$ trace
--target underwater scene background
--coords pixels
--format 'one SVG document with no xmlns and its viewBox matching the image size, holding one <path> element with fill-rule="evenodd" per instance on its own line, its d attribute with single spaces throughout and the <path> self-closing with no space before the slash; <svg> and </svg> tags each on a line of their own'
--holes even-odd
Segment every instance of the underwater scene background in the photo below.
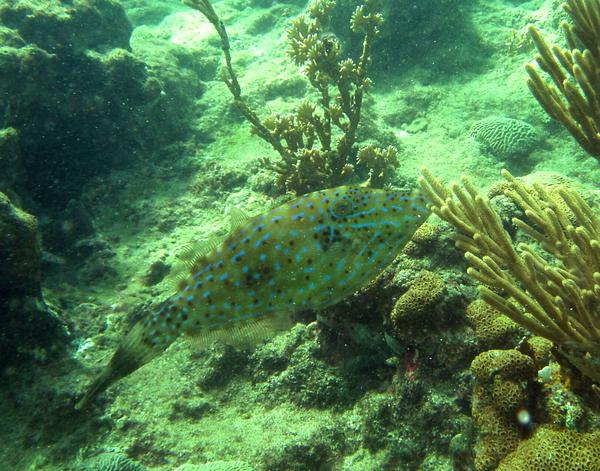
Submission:
<svg viewBox="0 0 600 471">
<path fill-rule="evenodd" d="M 0 470 L 229 470 L 600 470 L 600 72 L 600 0 L 219 0 L 0 0 L 0 393 Z M 104 370 L 110 379 L 86 396 Z M 204 319 L 200 329 L 190 326 L 194 316 Z M 235 303 L 251 307 L 236 315 Z M 246 242 L 258 250 L 239 251 Z"/>
</svg>

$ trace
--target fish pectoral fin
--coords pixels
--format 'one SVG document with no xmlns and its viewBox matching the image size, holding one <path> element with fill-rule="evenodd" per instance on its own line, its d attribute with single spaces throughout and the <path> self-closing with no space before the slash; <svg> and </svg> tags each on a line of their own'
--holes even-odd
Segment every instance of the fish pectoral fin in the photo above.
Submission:
<svg viewBox="0 0 600 471">
<path fill-rule="evenodd" d="M 293 315 L 288 313 L 277 313 L 245 320 L 233 320 L 218 328 L 208 329 L 201 329 L 197 331 L 190 332 L 186 332 L 186 336 L 190 341 L 191 345 L 196 349 L 205 349 L 215 342 L 220 342 L 243 349 L 252 348 L 263 341 L 273 337 L 279 333 L 290 329 L 294 324 Z"/>
</svg>

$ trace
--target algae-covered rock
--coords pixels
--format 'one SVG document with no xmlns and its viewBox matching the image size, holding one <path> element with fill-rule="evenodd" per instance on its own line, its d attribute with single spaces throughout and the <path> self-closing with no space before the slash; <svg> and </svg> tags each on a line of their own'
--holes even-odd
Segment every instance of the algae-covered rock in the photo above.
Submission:
<svg viewBox="0 0 600 471">
<path fill-rule="evenodd" d="M 184 5 L 176 0 L 121 0 L 127 14 L 128 19 L 130 20 L 134 27 L 141 25 L 157 24 L 167 16 L 176 11 L 186 8 Z"/>
<path fill-rule="evenodd" d="M 80 51 L 91 49 L 121 47 L 126 48 L 131 31 L 131 27 L 119 2 L 115 0 L 73 0 L 66 5 L 62 2 L 50 2 L 35 0 L 5 0 L 0 7 L 0 22 L 10 28 L 17 30 L 21 38 L 25 41 L 39 46 L 52 53 L 56 53 L 61 50 Z"/>
<path fill-rule="evenodd" d="M 234 347 L 221 342 L 216 342 L 207 349 L 201 352 L 202 360 L 197 359 L 198 367 L 194 369 L 196 382 L 202 389 L 209 389 L 223 386 L 236 374 L 245 367 L 246 356 Z"/>
<path fill-rule="evenodd" d="M 307 407 L 323 407 L 337 404 L 342 406 L 351 398 L 350 387 L 347 380 L 338 368 L 329 364 L 321 357 L 319 340 L 305 326 L 299 324 L 288 333 L 279 336 L 278 341 L 272 342 L 257 350 L 252 356 L 250 360 L 254 367 L 253 373 L 256 380 L 264 380 L 256 386 L 259 396 L 266 402 L 285 400 Z"/>
<path fill-rule="evenodd" d="M 475 66 L 482 62 L 482 47 L 478 35 L 468 19 L 471 5 L 475 2 L 462 0 L 397 0 L 388 2 L 382 2 L 384 22 L 381 26 L 381 35 L 376 44 L 377 52 L 374 56 L 374 67 L 379 69 L 396 70 L 404 70 L 409 66 L 417 64 L 431 68 L 439 74 L 440 70 L 451 71 L 462 67 L 467 68 Z M 342 32 L 343 21 L 353 12 L 356 7 L 364 2 L 360 0 L 338 0 L 334 28 Z M 358 41 L 351 37 L 346 39 L 355 47 L 359 47 Z"/>
<path fill-rule="evenodd" d="M 23 356 L 45 357 L 47 349 L 51 349 L 59 345 L 64 338 L 62 323 L 50 312 L 43 299 L 40 283 L 41 275 L 41 247 L 36 218 L 12 205 L 7 196 L 0 192 L 0 325 L 0 364 L 4 365 L 18 361 Z"/>
<path fill-rule="evenodd" d="M 25 173 L 23 169 L 21 153 L 19 147 L 18 131 L 10 127 L 8 128 L 0 129 L 0 169 L 2 169 L 0 176 L 0 191 L 16 195 L 19 188 L 23 186 L 25 178 Z"/>
<path fill-rule="evenodd" d="M 190 128 L 193 100 L 202 92 L 196 81 L 197 72 L 188 52 L 167 68 L 149 65 L 143 56 L 136 56 L 130 49 L 131 26 L 120 3 L 114 0 L 75 0 L 71 2 L 22 1 L 10 0 L 0 5 L 0 27 L 5 34 L 0 34 L 0 94 L 3 98 L 4 113 L 0 121 L 0 128 L 14 128 L 18 134 L 25 185 L 17 191 L 20 195 L 24 193 L 53 216 L 71 199 L 78 198 L 86 182 L 116 166 L 130 163 L 136 153 L 158 148 L 186 135 Z"/>
</svg>

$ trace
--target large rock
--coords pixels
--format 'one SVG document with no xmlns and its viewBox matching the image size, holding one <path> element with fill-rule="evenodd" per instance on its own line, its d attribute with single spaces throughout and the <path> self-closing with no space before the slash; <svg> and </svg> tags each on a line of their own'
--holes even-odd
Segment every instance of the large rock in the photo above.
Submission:
<svg viewBox="0 0 600 471">
<path fill-rule="evenodd" d="M 129 44 L 132 28 L 120 3 L 115 0 L 75 0 L 68 2 L 48 2 L 44 0 L 6 0 L 0 6 L 0 104 L 4 110 L 0 119 L 0 128 L 13 128 L 17 131 L 22 166 L 26 174 L 25 186 L 19 189 L 19 197 L 34 200 L 28 207 L 41 207 L 50 218 L 62 210 L 68 201 L 79 198 L 81 190 L 90 179 L 117 166 L 137 161 L 135 155 L 146 155 L 182 138 L 189 132 L 194 100 L 202 88 L 193 86 L 194 65 L 177 64 L 187 75 L 170 69 L 166 78 L 160 68 L 153 67 L 132 52 Z"/>
<path fill-rule="evenodd" d="M 40 286 L 41 270 L 41 250 L 36 218 L 12 205 L 7 196 L 0 192 L 0 367 L 20 361 L 25 357 L 32 356 L 42 360 L 49 353 L 64 344 L 65 331 L 60 320 L 50 312 L 43 299 Z"/>
</svg>

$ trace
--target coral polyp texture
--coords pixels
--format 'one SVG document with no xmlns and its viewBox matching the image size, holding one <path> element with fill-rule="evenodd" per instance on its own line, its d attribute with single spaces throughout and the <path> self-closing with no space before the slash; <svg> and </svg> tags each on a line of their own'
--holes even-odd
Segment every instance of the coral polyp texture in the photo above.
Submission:
<svg viewBox="0 0 600 471">
<path fill-rule="evenodd" d="M 527 407 L 529 397 L 528 389 L 535 375 L 534 363 L 531 358 L 515 350 L 489 350 L 478 355 L 472 362 L 471 368 L 476 380 L 473 392 L 472 407 L 472 412 L 478 428 L 479 436 L 474 450 L 475 456 L 475 468 L 479 471 L 490 471 L 494 470 L 502 458 L 515 449 L 524 435 L 525 431 L 518 422 L 517 415 L 518 411 Z"/>
<path fill-rule="evenodd" d="M 475 330 L 475 333 L 481 346 L 488 348 L 499 348 L 523 336 L 524 330 L 517 324 L 481 299 L 476 299 L 468 305 L 465 313 L 468 321 Z"/>
<path fill-rule="evenodd" d="M 538 428 L 530 438 L 522 442 L 515 450 L 505 457 L 496 469 L 498 471 L 527 471 L 534 470 L 557 471 L 600 471 L 600 432 L 587 433 L 558 429 L 545 425 Z"/>
<path fill-rule="evenodd" d="M 425 270 L 417 276 L 407 291 L 399 297 L 389 315 L 388 321 L 393 332 L 402 332 L 404 326 L 408 323 L 422 322 L 425 315 L 444 297 L 445 291 L 445 285 L 443 280 L 439 276 L 432 272 Z"/>
</svg>

